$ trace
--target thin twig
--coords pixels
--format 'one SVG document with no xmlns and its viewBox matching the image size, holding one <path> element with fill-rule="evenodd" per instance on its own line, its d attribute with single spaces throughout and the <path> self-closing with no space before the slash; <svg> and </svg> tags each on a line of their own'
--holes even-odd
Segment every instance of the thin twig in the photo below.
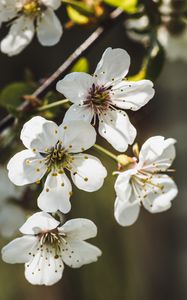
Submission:
<svg viewBox="0 0 187 300">
<path fill-rule="evenodd" d="M 112 29 L 112 26 L 118 24 L 123 21 L 124 17 L 123 11 L 118 8 L 113 10 L 106 19 L 102 21 L 99 27 L 80 45 L 65 61 L 43 84 L 38 88 L 35 91 L 31 96 L 37 98 L 42 98 L 49 90 L 53 88 L 58 80 L 68 72 L 75 63 L 81 56 L 86 54 L 91 47 L 105 34 Z M 8 127 L 12 125 L 15 119 L 10 113 L 4 119 L 0 121 L 0 132 L 1 132 Z M 19 108 L 20 111 L 27 111 L 32 110 L 32 104 L 26 100 Z"/>
</svg>

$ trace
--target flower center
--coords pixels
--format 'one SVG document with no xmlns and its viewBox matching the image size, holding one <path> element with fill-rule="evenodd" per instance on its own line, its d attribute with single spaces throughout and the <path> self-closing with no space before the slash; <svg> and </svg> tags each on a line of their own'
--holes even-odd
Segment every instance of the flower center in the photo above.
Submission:
<svg viewBox="0 0 187 300">
<path fill-rule="evenodd" d="M 108 88 L 97 86 L 94 84 L 93 84 L 89 91 L 86 101 L 84 101 L 84 104 L 91 106 L 96 113 L 99 112 L 106 110 L 107 110 L 111 103 L 110 96 L 110 89 Z"/>
<path fill-rule="evenodd" d="M 69 166 L 69 162 L 71 162 L 72 158 L 70 154 L 63 148 L 62 143 L 63 142 L 58 141 L 54 147 L 50 149 L 45 149 L 46 152 L 44 153 L 40 153 L 45 159 L 45 164 L 47 165 L 48 169 L 49 173 L 53 167 L 55 170 L 59 170 L 65 168 Z"/>
<path fill-rule="evenodd" d="M 55 230 L 51 230 L 51 231 L 38 234 L 38 235 L 40 242 L 40 246 L 41 250 L 43 247 L 47 252 L 52 251 L 54 255 L 54 258 L 57 259 L 61 256 L 61 249 L 63 245 L 67 244 L 66 240 L 65 239 L 65 235 L 59 233 L 57 229 L 53 229 Z"/>
<path fill-rule="evenodd" d="M 41 11 L 41 10 L 45 8 L 44 5 L 41 4 L 39 0 L 26 0 L 23 5 L 22 10 L 23 13 L 28 16 L 39 14 Z"/>
</svg>

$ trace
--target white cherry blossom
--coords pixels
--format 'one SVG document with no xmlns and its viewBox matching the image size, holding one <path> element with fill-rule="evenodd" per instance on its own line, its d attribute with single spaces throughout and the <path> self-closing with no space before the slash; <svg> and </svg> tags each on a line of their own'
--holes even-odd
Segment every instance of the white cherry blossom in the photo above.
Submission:
<svg viewBox="0 0 187 300">
<path fill-rule="evenodd" d="M 73 268 L 77 268 L 96 261 L 101 254 L 100 249 L 84 240 L 95 237 L 97 234 L 97 228 L 93 222 L 87 219 L 78 218 L 67 221 L 62 227 L 59 222 L 47 213 L 43 212 L 39 212 L 31 216 L 20 229 L 20 231 L 24 236 L 16 239 L 11 242 L 2 249 L 2 258 L 5 262 L 13 264 L 16 263 L 25 263 L 25 277 L 31 284 L 38 285 L 52 285 L 59 281 L 62 277 L 64 267 L 64 263 Z"/>
<path fill-rule="evenodd" d="M 161 136 L 155 136 L 148 139 L 143 145 L 139 154 L 139 162 L 135 157 L 133 162 L 124 172 L 120 172 L 115 184 L 116 195 L 117 195 L 115 203 L 115 217 L 118 223 L 123 226 L 128 226 L 133 224 L 137 220 L 140 210 L 140 206 L 144 206 L 149 212 L 154 213 L 163 212 L 171 207 L 171 202 L 176 196 L 178 192 L 177 187 L 172 178 L 163 173 L 168 171 L 175 157 L 175 149 L 174 145 L 176 141 L 173 138 L 165 139 Z"/>
<path fill-rule="evenodd" d="M 92 192 L 98 190 L 102 186 L 107 173 L 105 168 L 97 158 L 91 155 L 82 153 L 94 145 L 96 138 L 96 132 L 92 125 L 82 121 L 64 122 L 59 126 L 52 121 L 47 120 L 39 116 L 33 118 L 24 125 L 21 134 L 21 139 L 24 145 L 27 149 L 20 152 L 14 155 L 9 162 L 7 167 L 9 172 L 8 175 L 10 180 L 16 185 L 20 186 L 40 181 L 44 175 L 47 175 L 44 185 L 44 189 L 39 196 L 38 201 L 39 208 L 48 212 L 54 212 L 59 210 L 66 214 L 70 210 L 71 206 L 69 199 L 72 193 L 72 187 L 70 181 L 65 173 L 66 170 L 70 172 L 72 180 L 76 186 L 80 189 L 88 192 Z"/>
<path fill-rule="evenodd" d="M 54 12 L 61 4 L 60 0 L 0 0 L 0 18 L 1 22 L 5 22 L 13 19 L 8 35 L 2 40 L 1 45 L 1 50 L 2 52 L 11 56 L 18 54 L 30 43 L 33 38 L 35 31 L 35 23 L 36 25 L 36 31 L 39 42 L 44 46 L 50 46 L 55 45 L 59 41 L 61 37 L 63 32 L 61 23 L 57 17 Z"/>
<path fill-rule="evenodd" d="M 125 76 L 127 75 L 130 63 L 130 58 L 126 51 L 122 49 L 117 49 L 107 48 L 98 64 L 93 76 L 85 73 L 79 72 L 70 73 L 57 83 L 57 90 L 60 92 L 74 104 L 70 107 L 65 116 L 65 120 L 84 120 L 90 123 L 94 118 L 94 123 L 97 115 L 99 122 L 99 134 L 103 137 L 117 150 L 121 152 L 125 151 L 130 143 L 132 144 L 136 135 L 136 130 L 130 122 L 128 116 L 124 111 L 118 110 L 116 108 L 123 109 L 121 110 L 129 109 L 135 111 L 139 109 L 147 103 L 154 95 L 153 83 L 148 80 L 143 80 L 135 82 L 125 80 Z"/>
</svg>

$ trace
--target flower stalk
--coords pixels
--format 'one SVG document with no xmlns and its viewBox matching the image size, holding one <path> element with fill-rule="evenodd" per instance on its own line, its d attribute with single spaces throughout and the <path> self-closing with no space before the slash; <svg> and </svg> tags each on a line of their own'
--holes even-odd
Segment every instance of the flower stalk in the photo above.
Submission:
<svg viewBox="0 0 187 300">
<path fill-rule="evenodd" d="M 39 112 L 47 110 L 67 103 L 70 101 L 67 99 L 61 99 L 63 100 L 56 101 L 50 104 L 45 105 L 37 108 L 37 112 L 38 110 Z"/>
<path fill-rule="evenodd" d="M 114 154 L 105 148 L 97 144 L 96 145 L 95 143 L 93 147 L 98 150 L 105 154 L 114 160 L 118 162 L 118 157 Z"/>
</svg>

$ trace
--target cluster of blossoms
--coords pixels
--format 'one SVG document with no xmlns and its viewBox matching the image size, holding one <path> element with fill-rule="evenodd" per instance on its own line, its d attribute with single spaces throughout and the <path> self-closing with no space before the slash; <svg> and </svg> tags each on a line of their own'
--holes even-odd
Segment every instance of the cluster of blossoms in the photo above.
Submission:
<svg viewBox="0 0 187 300">
<path fill-rule="evenodd" d="M 3 260 L 10 263 L 25 263 L 25 275 L 29 283 L 51 285 L 61 279 L 64 266 L 64 263 L 74 268 L 96 261 L 101 254 L 101 250 L 84 241 L 87 239 L 96 236 L 97 231 L 96 226 L 88 219 L 74 219 L 62 224 L 49 214 L 52 213 L 68 213 L 71 208 L 70 199 L 72 192 L 72 186 L 67 175 L 68 171 L 73 182 L 79 189 L 89 192 L 97 191 L 103 185 L 107 172 L 99 159 L 84 152 L 96 144 L 96 131 L 94 127 L 98 119 L 99 124 L 98 128 L 99 134 L 109 142 L 118 152 L 123 152 L 134 142 L 136 135 L 136 130 L 130 122 L 128 117 L 124 110 L 128 109 L 136 111 L 146 104 L 154 95 L 153 83 L 148 80 L 133 82 L 127 81 L 125 77 L 129 69 L 130 59 L 125 50 L 108 48 L 104 53 L 93 75 L 82 73 L 71 73 L 57 83 L 57 90 L 74 103 L 68 110 L 60 126 L 39 116 L 33 118 L 24 125 L 21 134 L 21 139 L 26 149 L 14 155 L 7 165 L 9 179 L 16 185 L 21 186 L 36 182 L 40 184 L 41 178 L 46 178 L 43 189 L 38 198 L 38 207 L 43 211 L 32 215 L 20 229 L 24 236 L 16 239 L 2 249 Z M 114 213 L 117 222 L 123 226 L 128 226 L 134 223 L 138 216 L 141 204 L 152 213 L 162 212 L 170 208 L 172 199 L 177 195 L 177 188 L 173 180 L 167 175 L 162 173 L 170 171 L 170 167 L 175 157 L 174 139 L 165 139 L 161 136 L 156 136 L 148 139 L 143 145 L 140 151 L 134 147 L 135 157 L 129 157 L 124 154 L 116 156 L 119 163 L 115 188 L 117 197 L 115 202 Z"/>
<path fill-rule="evenodd" d="M 10 56 L 15 55 L 21 52 L 32 40 L 34 36 L 35 30 L 36 30 L 38 41 L 44 46 L 50 46 L 54 45 L 59 42 L 63 32 L 61 23 L 53 11 L 59 8 L 61 4 L 61 0 L 0 0 L 0 25 L 4 22 L 10 22 L 11 26 L 8 34 L 1 42 L 1 51 L 6 54 Z"/>
</svg>

